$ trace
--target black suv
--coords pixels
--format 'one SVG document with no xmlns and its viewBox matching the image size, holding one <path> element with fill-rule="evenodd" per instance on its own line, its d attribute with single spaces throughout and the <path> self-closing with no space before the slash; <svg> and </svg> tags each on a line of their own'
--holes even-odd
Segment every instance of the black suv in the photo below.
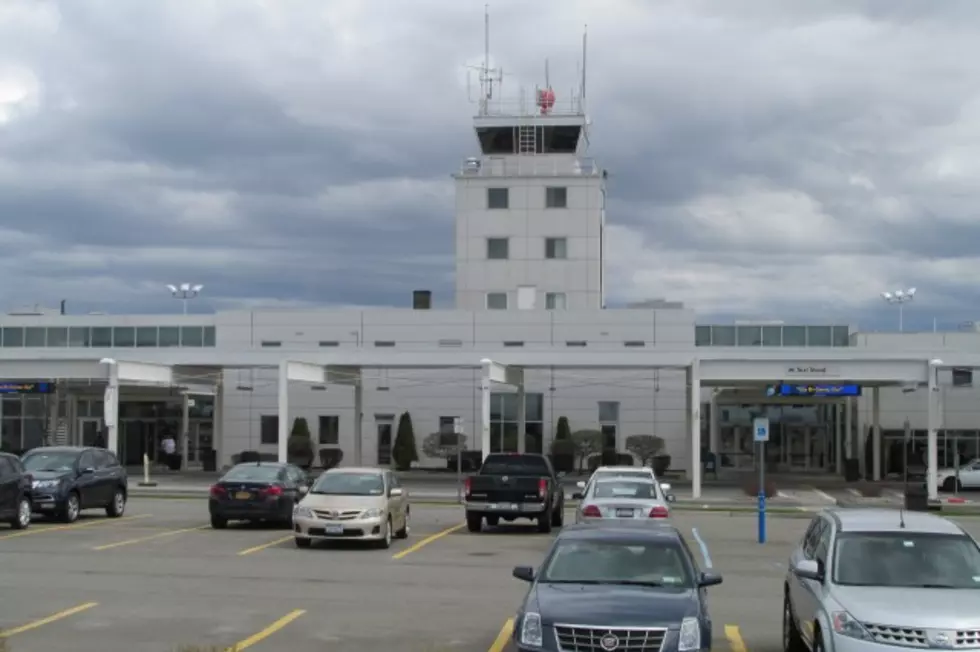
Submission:
<svg viewBox="0 0 980 652">
<path fill-rule="evenodd" d="M 15 529 L 24 529 L 28 527 L 31 521 L 31 476 L 25 472 L 23 465 L 17 456 L 5 453 L 0 453 L 0 520 L 7 521 Z"/>
<path fill-rule="evenodd" d="M 65 522 L 71 523 L 77 520 L 81 509 L 104 508 L 109 517 L 121 517 L 125 511 L 128 489 L 127 473 L 114 454 L 104 449 L 91 447 L 40 447 L 28 451 L 21 459 L 26 470 L 32 477 L 32 508 L 34 512 L 54 516 Z"/>
</svg>

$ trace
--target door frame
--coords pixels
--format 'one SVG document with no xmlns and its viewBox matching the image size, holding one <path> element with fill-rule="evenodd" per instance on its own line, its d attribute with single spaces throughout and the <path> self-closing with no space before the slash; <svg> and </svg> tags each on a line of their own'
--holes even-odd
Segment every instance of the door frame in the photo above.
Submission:
<svg viewBox="0 0 980 652">
<path fill-rule="evenodd" d="M 83 446 L 91 446 L 95 443 L 85 443 L 84 439 L 85 431 L 85 425 L 88 423 L 94 423 L 96 426 L 96 432 L 101 431 L 103 420 L 101 417 L 78 417 L 78 421 L 76 435 L 74 438 L 74 445 Z"/>
</svg>

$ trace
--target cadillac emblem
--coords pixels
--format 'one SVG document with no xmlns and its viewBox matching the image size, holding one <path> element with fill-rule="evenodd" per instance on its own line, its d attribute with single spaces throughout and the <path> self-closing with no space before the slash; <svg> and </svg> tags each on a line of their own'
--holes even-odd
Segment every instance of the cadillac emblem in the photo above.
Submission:
<svg viewBox="0 0 980 652">
<path fill-rule="evenodd" d="M 607 652 L 612 652 L 618 648 L 620 642 L 617 636 L 610 632 L 609 632 L 602 636 L 599 642 L 601 649 Z"/>
<path fill-rule="evenodd" d="M 502 476 L 502 482 L 507 483 L 509 479 L 509 477 L 505 475 L 506 476 Z"/>
</svg>

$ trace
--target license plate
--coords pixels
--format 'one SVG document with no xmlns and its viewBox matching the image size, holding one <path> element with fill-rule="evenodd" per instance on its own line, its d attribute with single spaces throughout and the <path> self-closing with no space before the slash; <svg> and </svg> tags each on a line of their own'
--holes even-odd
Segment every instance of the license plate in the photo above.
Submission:
<svg viewBox="0 0 980 652">
<path fill-rule="evenodd" d="M 235 498 L 239 500 L 247 500 L 251 498 L 251 493 L 247 492 L 238 492 L 235 494 Z"/>
<path fill-rule="evenodd" d="M 327 534 L 343 534 L 343 525 L 324 525 L 324 532 Z"/>
<path fill-rule="evenodd" d="M 633 509 L 616 509 L 616 516 L 618 517 L 633 518 Z"/>
</svg>

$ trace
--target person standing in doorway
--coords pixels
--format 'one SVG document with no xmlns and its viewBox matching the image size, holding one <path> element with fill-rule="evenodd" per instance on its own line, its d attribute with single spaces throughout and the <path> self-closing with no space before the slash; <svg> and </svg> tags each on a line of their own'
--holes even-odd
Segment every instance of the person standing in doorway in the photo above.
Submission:
<svg viewBox="0 0 980 652">
<path fill-rule="evenodd" d="M 168 432 L 165 436 L 162 442 L 162 447 L 164 455 L 164 461 L 169 468 L 173 469 L 174 465 L 174 457 L 176 453 L 176 442 L 171 434 Z"/>
</svg>

